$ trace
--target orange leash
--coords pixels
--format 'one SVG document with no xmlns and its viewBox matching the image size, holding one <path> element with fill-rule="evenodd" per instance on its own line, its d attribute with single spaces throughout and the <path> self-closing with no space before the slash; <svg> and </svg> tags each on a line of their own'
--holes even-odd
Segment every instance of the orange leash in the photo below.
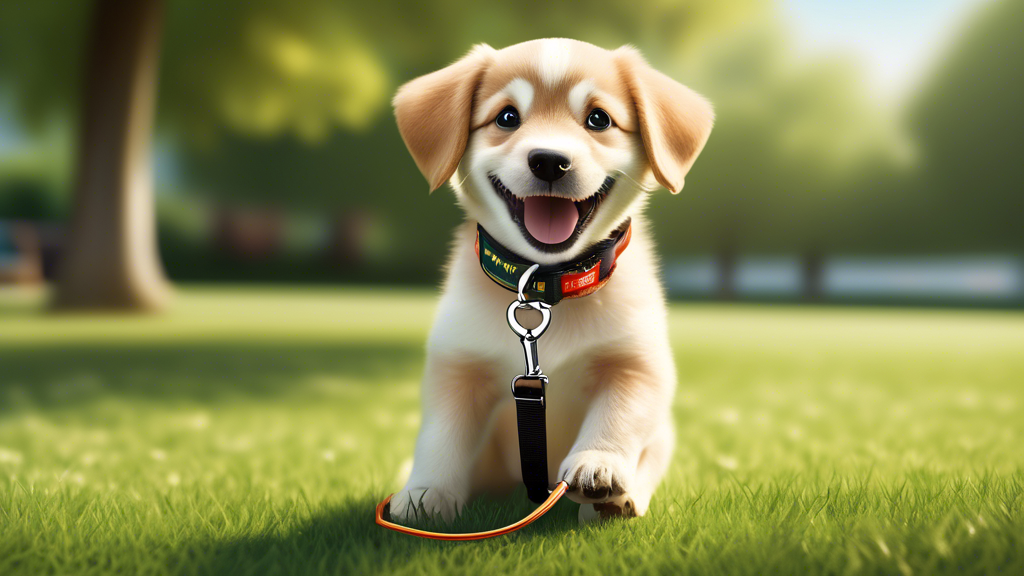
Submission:
<svg viewBox="0 0 1024 576">
<path fill-rule="evenodd" d="M 511 533 L 533 522 L 549 511 L 565 493 L 567 489 L 566 481 L 560 481 L 544 502 L 526 517 L 506 527 L 482 532 L 468 533 L 442 533 L 426 531 L 407 527 L 393 523 L 383 518 L 384 511 L 394 494 L 390 495 L 376 507 L 376 524 L 401 533 L 437 540 L 454 541 L 467 541 L 484 539 Z"/>
</svg>

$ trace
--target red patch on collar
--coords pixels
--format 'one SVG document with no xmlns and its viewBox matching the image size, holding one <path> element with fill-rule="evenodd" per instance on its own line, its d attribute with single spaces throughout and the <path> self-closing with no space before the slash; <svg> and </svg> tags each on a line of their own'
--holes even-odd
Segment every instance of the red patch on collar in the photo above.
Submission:
<svg viewBox="0 0 1024 576">
<path fill-rule="evenodd" d="M 586 271 L 574 274 L 566 274 L 561 277 L 562 291 L 563 298 L 592 287 L 597 284 L 599 279 L 599 274 L 601 261 L 599 260 L 596 264 Z"/>
</svg>

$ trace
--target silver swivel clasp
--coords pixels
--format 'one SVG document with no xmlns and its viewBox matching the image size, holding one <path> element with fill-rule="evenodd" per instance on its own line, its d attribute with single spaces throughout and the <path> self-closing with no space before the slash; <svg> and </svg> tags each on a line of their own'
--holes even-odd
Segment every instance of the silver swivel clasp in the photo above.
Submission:
<svg viewBox="0 0 1024 576">
<path fill-rule="evenodd" d="M 549 326 L 551 317 L 550 305 L 538 300 L 527 300 L 523 293 L 533 273 L 539 268 L 539 264 L 534 264 L 523 274 L 518 283 L 518 298 L 510 304 L 507 310 L 507 320 L 510 327 L 520 338 L 524 350 L 526 361 L 526 375 L 533 376 L 542 374 L 539 362 L 537 347 L 537 341 Z M 524 328 L 518 321 L 515 314 L 518 309 L 530 309 L 540 312 L 542 316 L 540 324 L 534 328 L 530 329 Z"/>
<path fill-rule="evenodd" d="M 534 264 L 523 274 L 518 283 L 518 298 L 510 304 L 507 310 L 507 320 L 510 327 L 519 337 L 525 354 L 526 368 L 525 374 L 516 377 L 512 382 L 513 396 L 519 399 L 537 399 L 543 404 L 544 400 L 544 390 L 547 380 L 543 373 L 539 364 L 538 348 L 537 344 L 538 340 L 548 327 L 551 319 L 550 304 L 537 300 L 527 300 L 524 292 L 533 273 L 539 268 L 539 264 Z M 531 309 L 537 311 L 541 314 L 541 321 L 539 325 L 531 329 L 524 328 L 517 320 L 515 314 L 519 309 Z M 517 391 L 517 382 L 520 388 L 539 388 L 539 395 L 531 394 L 526 398 Z"/>
</svg>

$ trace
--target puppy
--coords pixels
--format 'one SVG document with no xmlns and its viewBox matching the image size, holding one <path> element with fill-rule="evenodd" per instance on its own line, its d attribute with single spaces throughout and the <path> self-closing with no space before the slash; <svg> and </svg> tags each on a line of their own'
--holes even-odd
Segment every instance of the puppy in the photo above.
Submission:
<svg viewBox="0 0 1024 576">
<path fill-rule="evenodd" d="M 564 478 L 569 484 L 568 497 L 581 504 L 581 519 L 608 515 L 643 516 L 669 463 L 675 442 L 671 408 L 677 377 L 667 334 L 666 308 L 651 240 L 642 213 L 649 193 L 660 186 L 678 194 L 689 169 L 707 141 L 713 122 L 713 109 L 701 96 L 650 67 L 636 49 L 627 46 L 611 51 L 570 39 L 543 39 L 495 50 L 483 43 L 446 68 L 412 80 L 400 88 L 393 101 L 399 132 L 432 191 L 449 181 L 468 220 L 457 230 L 437 315 L 430 334 L 422 392 L 423 417 L 409 480 L 392 499 L 391 514 L 400 523 L 423 513 L 451 520 L 475 493 L 513 488 L 522 481 L 514 404 L 508 389 L 511 378 L 524 372 L 524 351 L 506 323 L 505 312 L 516 295 L 481 268 L 479 227 L 516 262 L 552 267 L 582 259 L 602 243 L 617 238 L 617 258 L 604 251 L 603 264 L 562 284 L 550 327 L 539 341 L 540 364 L 551 380 L 547 388 L 548 458 L 550 487 Z"/>
</svg>

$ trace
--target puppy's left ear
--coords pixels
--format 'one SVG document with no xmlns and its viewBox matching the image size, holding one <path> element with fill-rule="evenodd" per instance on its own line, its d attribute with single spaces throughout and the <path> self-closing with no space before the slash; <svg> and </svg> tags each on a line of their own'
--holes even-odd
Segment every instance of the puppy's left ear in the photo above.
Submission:
<svg viewBox="0 0 1024 576">
<path fill-rule="evenodd" d="M 714 122 L 714 113 L 711 105 L 700 95 L 651 67 L 634 47 L 625 46 L 615 51 L 615 57 L 619 72 L 626 84 L 635 107 L 644 148 L 656 180 L 674 194 L 682 190 L 685 177 L 708 139 Z"/>
<path fill-rule="evenodd" d="M 393 104 L 399 131 L 416 164 L 428 181 L 431 193 L 449 179 L 456 170 L 467 145 L 473 100 L 484 73 L 492 60 L 495 50 L 486 44 L 478 44 L 466 56 L 445 68 L 415 79 L 401 86 L 393 100 Z"/>
</svg>

